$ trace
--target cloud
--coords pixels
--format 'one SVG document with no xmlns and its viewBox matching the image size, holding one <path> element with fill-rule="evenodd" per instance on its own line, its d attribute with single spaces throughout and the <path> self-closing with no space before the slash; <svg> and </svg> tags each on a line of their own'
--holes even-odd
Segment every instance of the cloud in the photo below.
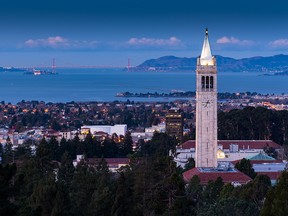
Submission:
<svg viewBox="0 0 288 216">
<path fill-rule="evenodd" d="M 287 48 L 288 46 L 288 39 L 277 39 L 279 40 L 275 40 L 268 43 L 269 47 L 274 48 Z"/>
<path fill-rule="evenodd" d="M 221 38 L 220 38 L 215 42 L 218 44 L 226 44 L 239 45 L 243 45 L 248 46 L 256 44 L 253 41 L 249 40 L 240 40 L 234 37 L 229 37 L 225 36 Z"/>
<path fill-rule="evenodd" d="M 181 40 L 173 36 L 168 39 L 164 39 L 146 38 L 147 37 L 139 38 L 132 38 L 128 40 L 127 44 L 132 45 L 130 46 L 135 46 L 152 47 L 174 47 L 181 46 L 182 44 Z"/>
<path fill-rule="evenodd" d="M 55 48 L 58 47 L 69 46 L 69 44 L 68 40 L 60 36 L 57 36 L 53 37 L 49 37 L 46 39 L 30 39 L 24 42 L 25 45 L 29 47 L 51 47 Z"/>
<path fill-rule="evenodd" d="M 76 40 L 72 40 L 64 38 L 60 36 L 56 36 L 52 37 L 49 37 L 45 39 L 30 39 L 24 42 L 24 46 L 26 47 L 33 48 L 48 48 L 61 49 L 65 48 L 70 49 L 84 49 L 82 48 L 88 49 L 92 49 L 96 47 L 98 43 L 98 41 L 94 41 Z"/>
</svg>

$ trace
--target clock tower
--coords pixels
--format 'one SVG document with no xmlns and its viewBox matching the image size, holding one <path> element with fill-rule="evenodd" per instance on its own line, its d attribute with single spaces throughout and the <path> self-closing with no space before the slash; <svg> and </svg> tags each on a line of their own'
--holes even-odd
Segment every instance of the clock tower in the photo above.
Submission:
<svg viewBox="0 0 288 216">
<path fill-rule="evenodd" d="M 217 167 L 217 74 L 216 59 L 211 53 L 208 37 L 208 29 L 206 29 L 204 41 L 201 56 L 197 58 L 196 77 L 196 152 L 195 157 L 196 167 L 206 167 L 213 168 Z"/>
</svg>

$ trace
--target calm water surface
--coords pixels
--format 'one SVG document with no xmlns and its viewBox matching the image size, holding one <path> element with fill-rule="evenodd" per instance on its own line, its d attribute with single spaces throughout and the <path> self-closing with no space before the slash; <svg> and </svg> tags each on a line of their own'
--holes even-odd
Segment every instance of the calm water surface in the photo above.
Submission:
<svg viewBox="0 0 288 216">
<path fill-rule="evenodd" d="M 164 92 L 168 93 L 172 90 L 195 91 L 195 72 L 169 72 L 165 73 L 149 72 L 127 72 L 120 69 L 57 69 L 58 75 L 45 75 L 39 76 L 29 75 L 25 75 L 21 72 L 0 72 L 0 101 L 4 100 L 6 102 L 16 103 L 22 100 L 41 100 L 47 102 L 91 101 L 101 101 L 126 100 L 126 98 L 118 98 L 114 96 L 119 92 L 123 92 L 127 91 L 135 93 L 159 92 Z M 218 73 L 218 92 L 245 92 L 247 91 L 263 93 L 273 93 L 277 94 L 284 93 L 288 93 L 288 76 L 263 76 L 258 73 L 242 73 L 235 72 L 231 73 Z M 164 101 L 167 99 L 159 98 L 152 98 L 148 99 L 140 98 L 133 98 L 134 101 Z"/>
</svg>

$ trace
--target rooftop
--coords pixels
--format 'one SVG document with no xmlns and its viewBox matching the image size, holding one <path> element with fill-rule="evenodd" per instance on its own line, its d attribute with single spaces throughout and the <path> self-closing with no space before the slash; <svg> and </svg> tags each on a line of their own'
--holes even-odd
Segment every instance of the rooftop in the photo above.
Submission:
<svg viewBox="0 0 288 216">
<path fill-rule="evenodd" d="M 231 171 L 230 169 L 226 171 L 220 171 L 216 169 L 204 168 L 193 168 L 183 173 L 183 177 L 185 182 L 189 182 L 192 178 L 193 176 L 197 175 L 200 179 L 200 183 L 203 184 L 208 184 L 208 182 L 212 180 L 213 181 L 217 180 L 218 177 L 221 177 L 223 182 L 226 183 L 232 183 L 247 184 L 251 179 L 250 177 L 244 174 L 243 173 L 231 168 Z"/>
<path fill-rule="evenodd" d="M 262 149 L 266 147 L 271 147 L 276 149 L 280 149 L 281 147 L 280 145 L 276 143 L 271 140 L 218 140 L 218 145 L 222 145 L 223 147 L 223 149 L 230 149 L 230 145 L 233 144 L 237 144 L 239 148 L 239 150 L 246 149 Z M 180 146 L 184 149 L 188 149 L 195 148 L 195 140 L 189 140 L 185 142 Z"/>
</svg>

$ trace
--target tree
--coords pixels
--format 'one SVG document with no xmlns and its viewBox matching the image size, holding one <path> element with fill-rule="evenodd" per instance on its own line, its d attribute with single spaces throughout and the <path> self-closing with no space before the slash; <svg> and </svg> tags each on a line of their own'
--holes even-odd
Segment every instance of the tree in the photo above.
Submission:
<svg viewBox="0 0 288 216">
<path fill-rule="evenodd" d="M 55 182 L 54 179 L 50 178 L 44 178 L 35 184 L 34 189 L 32 194 L 29 198 L 29 201 L 33 211 L 40 213 L 42 215 L 51 215 L 53 209 L 55 205 L 55 200 L 57 192 L 57 187 Z"/>
<path fill-rule="evenodd" d="M 185 164 L 183 172 L 184 172 L 191 169 L 195 167 L 195 162 L 194 158 L 189 158 L 186 164 Z"/>
<path fill-rule="evenodd" d="M 132 153 L 133 151 L 133 141 L 131 135 L 131 133 L 130 132 L 126 132 L 124 139 L 124 152 L 127 158 L 127 155 Z"/>
<path fill-rule="evenodd" d="M 284 171 L 279 178 L 275 187 L 269 191 L 262 210 L 260 215 L 263 216 L 269 215 L 282 216 L 286 216 L 288 212 L 288 172 Z"/>
<path fill-rule="evenodd" d="M 87 215 L 88 207 L 91 201 L 92 196 L 97 186 L 97 184 L 95 176 L 95 170 L 93 167 L 89 167 L 83 160 L 81 163 L 77 165 L 72 181 L 71 186 L 70 192 L 71 204 L 71 210 L 75 216 L 76 215 L 82 216 Z"/>
<path fill-rule="evenodd" d="M 132 186 L 130 181 L 129 180 L 129 175 L 127 179 L 127 177 L 125 173 L 124 172 L 120 172 L 120 175 L 117 181 L 117 188 L 113 205 L 111 210 L 111 214 L 117 216 L 133 215 L 131 205 L 133 203 L 132 190 Z"/>
<path fill-rule="evenodd" d="M 113 184 L 110 171 L 108 166 L 107 163 L 104 158 L 101 158 L 101 159 L 98 163 L 95 170 L 95 178 L 97 187 L 95 189 L 93 194 L 92 195 L 90 203 L 87 210 L 87 214 L 90 215 L 110 215 L 111 209 L 112 204 L 113 206 L 113 201 L 115 192 L 113 189 Z"/>
<path fill-rule="evenodd" d="M 53 160 L 55 156 L 54 149 L 54 145 L 50 145 L 45 139 L 46 138 L 43 138 L 37 147 L 36 152 L 36 160 L 40 163 L 41 169 L 45 170 L 50 172 L 51 171 L 53 170 L 53 166 L 51 162 L 52 158 Z"/>
<path fill-rule="evenodd" d="M 253 179 L 255 178 L 257 174 L 255 172 L 249 160 L 248 160 L 244 158 L 239 162 L 238 161 L 235 165 L 235 168 L 247 175 Z"/>
<path fill-rule="evenodd" d="M 65 187 L 70 188 L 74 173 L 75 169 L 73 165 L 73 161 L 70 156 L 68 152 L 66 151 L 63 155 L 61 159 L 61 164 L 58 171 L 58 181 L 62 183 Z"/>
<path fill-rule="evenodd" d="M 186 189 L 186 193 L 187 199 L 189 203 L 191 215 L 196 215 L 196 214 L 198 210 L 203 204 L 203 188 L 201 184 L 200 183 L 200 178 L 196 175 L 194 175 L 189 182 L 189 183 Z"/>
<path fill-rule="evenodd" d="M 14 162 L 14 153 L 12 148 L 12 144 L 9 137 L 7 139 L 6 145 L 5 143 L 3 150 L 3 154 L 1 155 L 3 155 L 2 162 L 5 164 Z"/>
<path fill-rule="evenodd" d="M 224 184 L 221 177 L 219 177 L 214 181 L 209 181 L 203 192 L 203 199 L 205 200 L 205 204 L 206 203 L 212 204 L 216 202 L 220 195 L 220 193 L 224 185 Z"/>
<path fill-rule="evenodd" d="M 119 146 L 118 156 L 121 157 L 126 157 L 133 152 L 133 141 L 131 135 L 130 131 L 129 133 L 128 131 L 125 135 L 125 137 L 121 139 L 120 143 L 116 144 Z"/>
<path fill-rule="evenodd" d="M 205 215 L 214 216 L 232 216 L 230 215 L 237 216 L 244 216 L 242 215 L 256 216 L 259 214 L 259 210 L 257 209 L 256 205 L 248 201 L 240 199 L 233 197 L 228 197 L 230 198 L 220 200 L 213 205 L 209 205 L 208 207 L 200 209 L 200 210 L 197 215 L 202 216 L 207 216 Z"/>
<path fill-rule="evenodd" d="M 16 166 L 15 164 L 9 165 L 11 164 L 7 164 L 3 167 L 0 163 L 0 215 L 16 215 L 16 209 L 17 211 L 15 204 L 10 200 L 13 200 L 13 189 L 12 178 L 14 178 L 16 171 Z"/>
</svg>

